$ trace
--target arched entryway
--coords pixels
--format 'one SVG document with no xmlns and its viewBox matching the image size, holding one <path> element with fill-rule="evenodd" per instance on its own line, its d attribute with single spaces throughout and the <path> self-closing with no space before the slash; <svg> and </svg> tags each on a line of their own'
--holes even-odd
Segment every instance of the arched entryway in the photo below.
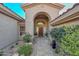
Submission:
<svg viewBox="0 0 79 59">
<path fill-rule="evenodd" d="M 49 19 L 48 14 L 44 12 L 41 12 L 37 14 L 34 19 L 34 35 L 41 36 L 45 36 L 43 35 L 47 34 L 49 27 Z"/>
</svg>

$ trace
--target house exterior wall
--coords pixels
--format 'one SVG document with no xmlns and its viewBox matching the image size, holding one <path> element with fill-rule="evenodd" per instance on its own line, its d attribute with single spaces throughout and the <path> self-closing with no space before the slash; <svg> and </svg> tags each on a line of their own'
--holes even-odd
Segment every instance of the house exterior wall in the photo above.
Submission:
<svg viewBox="0 0 79 59">
<path fill-rule="evenodd" d="M 41 12 L 45 12 L 46 13 L 50 16 L 49 21 L 49 22 L 58 16 L 59 14 L 60 9 L 54 8 L 44 4 L 39 4 L 41 5 L 38 5 L 34 7 L 26 9 L 25 8 L 26 16 L 26 20 L 25 24 L 26 28 L 26 32 L 28 32 L 32 35 L 34 35 L 34 19 L 37 13 Z M 49 23 L 49 31 L 51 29 L 51 25 Z"/>
<path fill-rule="evenodd" d="M 75 25 L 79 25 L 79 18 L 75 18 L 77 19 L 74 19 L 68 22 L 66 22 L 62 24 L 54 26 L 52 26 L 52 28 L 56 28 L 64 26 L 70 26 Z"/>
<path fill-rule="evenodd" d="M 19 33 L 18 28 L 19 30 L 18 26 L 17 21 L 14 19 L 5 15 L 1 13 L 0 14 L 0 49 L 5 47 L 10 44 L 18 40 L 19 38 Z"/>
<path fill-rule="evenodd" d="M 51 24 L 51 25 L 55 25 L 56 26 L 52 26 L 52 28 L 58 27 L 57 28 L 59 27 L 66 26 L 79 25 L 79 4 L 75 4 L 74 6 L 65 12 L 60 16 L 58 18 L 54 19 L 56 21 L 52 21 Z M 56 25 L 57 23 L 59 25 Z M 61 23 L 62 23 L 62 24 L 61 25 Z"/>
<path fill-rule="evenodd" d="M 79 13 L 79 5 L 78 5 L 76 6 L 72 9 L 72 7 L 67 13 L 66 11 L 63 15 L 62 13 L 62 16 L 61 16 L 56 19 L 54 19 L 56 20 L 50 23 L 52 24 L 56 22 L 57 24 L 57 22 L 67 20 L 63 18 L 66 18 L 70 16 L 70 15 L 74 15 L 75 13 Z M 65 20 L 62 20 L 63 19 Z"/>
</svg>

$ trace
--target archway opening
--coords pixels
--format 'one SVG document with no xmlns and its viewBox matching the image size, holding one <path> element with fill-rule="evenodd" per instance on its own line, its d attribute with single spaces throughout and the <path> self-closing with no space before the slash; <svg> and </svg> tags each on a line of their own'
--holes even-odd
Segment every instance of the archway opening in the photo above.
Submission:
<svg viewBox="0 0 79 59">
<path fill-rule="evenodd" d="M 41 36 L 45 36 L 47 33 L 49 26 L 49 19 L 46 13 L 38 13 L 35 18 L 34 21 L 34 35 Z"/>
</svg>

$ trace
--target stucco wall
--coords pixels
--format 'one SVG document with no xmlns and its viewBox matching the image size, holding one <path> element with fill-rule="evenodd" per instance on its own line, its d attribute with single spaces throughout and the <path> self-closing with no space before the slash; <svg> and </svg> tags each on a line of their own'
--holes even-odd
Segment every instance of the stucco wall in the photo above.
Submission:
<svg viewBox="0 0 79 59">
<path fill-rule="evenodd" d="M 11 43 L 16 41 L 16 39 L 17 41 L 19 37 L 18 33 L 19 34 L 17 25 L 17 21 L 12 18 L 9 17 L 5 15 L 0 13 L 0 48 L 3 48 L 8 45 L 11 44 Z"/>
<path fill-rule="evenodd" d="M 51 27 L 54 28 L 56 27 L 56 28 L 64 26 L 70 26 L 75 25 L 79 25 L 79 18 L 75 19 L 73 19 L 73 20 L 62 24 L 54 26 Z"/>
<path fill-rule="evenodd" d="M 51 23 L 54 23 L 58 21 L 63 21 L 60 19 L 63 19 L 71 15 L 79 12 L 79 5 L 75 6 L 72 10 L 69 10 L 69 11 L 65 13 L 54 21 Z"/>
<path fill-rule="evenodd" d="M 34 7 L 27 9 L 25 9 L 26 13 L 26 32 L 29 32 L 32 36 L 34 33 L 34 17 L 35 17 L 37 13 L 42 12 L 46 12 L 50 17 L 49 21 L 52 20 L 58 16 L 59 14 L 60 9 L 54 8 L 47 5 L 41 4 L 39 5 L 38 5 Z M 50 30 L 51 28 L 50 23 L 49 25 Z"/>
</svg>

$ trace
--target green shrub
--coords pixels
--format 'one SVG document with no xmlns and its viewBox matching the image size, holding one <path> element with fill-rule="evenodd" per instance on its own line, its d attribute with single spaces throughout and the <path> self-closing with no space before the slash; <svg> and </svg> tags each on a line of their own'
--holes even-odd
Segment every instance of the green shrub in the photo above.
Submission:
<svg viewBox="0 0 79 59">
<path fill-rule="evenodd" d="M 31 40 L 31 35 L 29 34 L 25 34 L 25 36 L 23 38 L 24 42 L 30 42 Z"/>
<path fill-rule="evenodd" d="M 27 44 L 26 46 L 24 43 L 24 45 L 18 48 L 18 52 L 20 56 L 21 55 L 27 56 L 31 55 L 32 51 L 32 45 Z"/>
<path fill-rule="evenodd" d="M 59 27 L 61 28 L 56 28 L 52 29 L 50 33 L 52 38 L 54 38 L 58 40 L 60 39 L 58 38 L 61 38 L 64 34 L 65 36 L 65 29 L 64 31 L 63 27 Z"/>
<path fill-rule="evenodd" d="M 62 27 L 58 28 L 53 28 L 50 33 L 52 38 L 55 38 L 57 43 L 56 46 L 55 52 L 58 54 L 59 52 L 60 54 L 60 38 L 61 38 L 66 34 L 64 28 L 65 27 Z"/>
<path fill-rule="evenodd" d="M 58 28 L 56 28 L 52 29 L 51 33 L 52 39 L 54 37 L 57 41 L 57 45 L 58 45 L 56 49 L 56 52 L 62 55 L 68 55 L 79 56 L 79 25 L 73 25 L 75 26 L 71 25 L 73 26 L 66 26 Z"/>
<path fill-rule="evenodd" d="M 79 26 L 77 24 L 76 26 L 72 26 L 67 28 L 63 28 L 66 30 L 66 35 L 64 35 L 61 39 L 61 41 L 60 44 L 61 42 L 60 46 L 63 50 L 65 53 L 64 54 L 72 55 L 75 56 L 79 56 Z"/>
</svg>

